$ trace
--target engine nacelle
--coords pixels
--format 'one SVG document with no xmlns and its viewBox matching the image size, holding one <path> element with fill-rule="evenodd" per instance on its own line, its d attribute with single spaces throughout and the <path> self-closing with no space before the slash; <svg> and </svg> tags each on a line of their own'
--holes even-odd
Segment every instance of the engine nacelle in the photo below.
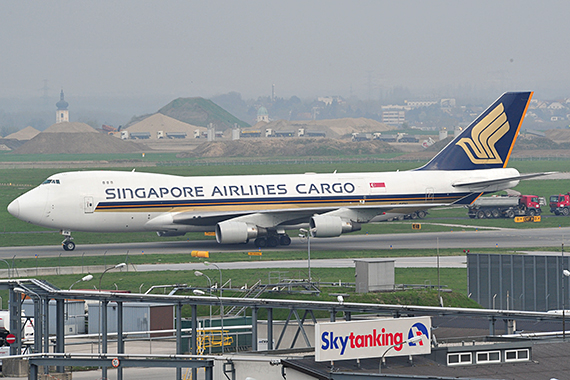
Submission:
<svg viewBox="0 0 570 380">
<path fill-rule="evenodd" d="M 337 237 L 344 233 L 345 233 L 361 230 L 361 224 L 353 221 L 336 216 L 328 215 L 314 215 L 310 221 L 310 227 L 313 232 L 313 237 Z"/>
<path fill-rule="evenodd" d="M 234 244 L 247 243 L 249 239 L 256 238 L 260 233 L 260 229 L 255 225 L 243 222 L 229 221 L 226 221 L 216 224 L 216 239 L 219 244 Z"/>
</svg>

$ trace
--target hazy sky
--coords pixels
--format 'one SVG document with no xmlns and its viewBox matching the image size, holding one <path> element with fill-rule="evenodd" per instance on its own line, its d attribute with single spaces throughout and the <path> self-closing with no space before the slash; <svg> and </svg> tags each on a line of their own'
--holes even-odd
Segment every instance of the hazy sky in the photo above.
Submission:
<svg viewBox="0 0 570 380">
<path fill-rule="evenodd" d="M 46 79 L 52 97 L 63 87 L 68 95 L 83 96 L 210 96 L 235 91 L 247 98 L 270 94 L 274 82 L 277 96 L 355 95 L 362 98 L 377 98 L 380 91 L 397 85 L 423 91 L 460 86 L 492 87 L 501 90 L 532 90 L 553 96 L 570 96 L 570 1 L 491 0 L 463 1 L 340 1 L 282 0 L 270 1 L 206 0 L 161 1 L 81 0 L 25 1 L 0 0 L 0 97 L 40 97 Z"/>
</svg>

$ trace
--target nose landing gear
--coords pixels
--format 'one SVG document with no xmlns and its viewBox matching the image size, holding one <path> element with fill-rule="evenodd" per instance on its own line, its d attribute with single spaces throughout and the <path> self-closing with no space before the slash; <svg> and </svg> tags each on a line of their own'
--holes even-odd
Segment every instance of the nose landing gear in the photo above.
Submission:
<svg viewBox="0 0 570 380">
<path fill-rule="evenodd" d="M 69 231 L 61 231 L 61 234 L 66 237 L 65 238 L 62 242 L 63 249 L 66 251 L 72 251 L 74 250 L 76 245 L 75 244 L 72 240 L 73 240 L 73 237 L 71 237 L 71 232 Z"/>
</svg>

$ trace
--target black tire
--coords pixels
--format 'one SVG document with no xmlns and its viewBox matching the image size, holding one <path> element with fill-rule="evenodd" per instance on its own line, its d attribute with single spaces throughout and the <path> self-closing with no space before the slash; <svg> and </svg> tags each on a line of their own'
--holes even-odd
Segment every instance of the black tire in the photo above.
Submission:
<svg viewBox="0 0 570 380">
<path fill-rule="evenodd" d="M 421 210 L 417 212 L 417 214 L 418 218 L 422 219 L 425 218 L 425 217 L 427 213 L 423 210 Z"/>
<path fill-rule="evenodd" d="M 485 218 L 489 219 L 493 217 L 491 212 L 492 211 L 488 209 L 484 211 L 485 217 Z"/>
<path fill-rule="evenodd" d="M 533 209 L 529 209 L 528 211 L 528 215 L 530 216 L 534 216 L 536 215 L 536 211 Z"/>
<path fill-rule="evenodd" d="M 570 214 L 570 209 L 568 207 L 564 207 L 566 208 L 563 208 L 562 213 L 562 215 L 567 216 Z"/>
<path fill-rule="evenodd" d="M 501 214 L 499 210 L 497 208 L 493 208 L 491 211 L 491 214 L 493 218 L 500 218 Z"/>
<path fill-rule="evenodd" d="M 505 214 L 506 217 L 510 219 L 511 219 L 515 217 L 515 214 L 513 210 L 507 210 Z"/>
<path fill-rule="evenodd" d="M 254 244 L 257 248 L 263 248 L 267 246 L 267 239 L 264 237 L 260 237 L 255 239 Z"/>
<path fill-rule="evenodd" d="M 555 210 L 554 212 L 556 216 L 557 214 L 557 216 L 561 214 L 560 213 L 559 210 Z"/>
<path fill-rule="evenodd" d="M 291 243 L 291 238 L 287 235 L 285 234 L 280 236 L 279 241 L 280 245 L 287 246 L 289 246 Z"/>
<path fill-rule="evenodd" d="M 476 215 L 477 219 L 483 219 L 485 218 L 485 214 L 482 210 L 478 210 L 480 211 L 477 211 Z"/>
<path fill-rule="evenodd" d="M 68 241 L 63 243 L 63 249 L 66 251 L 73 251 L 75 248 L 75 243 L 71 241 Z"/>
<path fill-rule="evenodd" d="M 277 247 L 279 244 L 279 237 L 277 236 L 269 236 L 267 239 L 267 247 L 274 248 L 272 247 Z"/>
<path fill-rule="evenodd" d="M 415 212 L 414 212 L 410 214 L 411 219 L 412 219 L 414 220 L 418 218 L 418 214 Z"/>
</svg>

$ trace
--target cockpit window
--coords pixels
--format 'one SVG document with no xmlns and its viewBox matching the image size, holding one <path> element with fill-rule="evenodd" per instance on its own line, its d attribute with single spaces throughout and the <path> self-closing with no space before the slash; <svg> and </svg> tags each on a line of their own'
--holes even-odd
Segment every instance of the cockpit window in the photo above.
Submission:
<svg viewBox="0 0 570 380">
<path fill-rule="evenodd" d="M 60 184 L 60 180 L 58 179 L 46 179 L 43 183 L 42 181 L 42 185 L 47 184 Z"/>
</svg>

